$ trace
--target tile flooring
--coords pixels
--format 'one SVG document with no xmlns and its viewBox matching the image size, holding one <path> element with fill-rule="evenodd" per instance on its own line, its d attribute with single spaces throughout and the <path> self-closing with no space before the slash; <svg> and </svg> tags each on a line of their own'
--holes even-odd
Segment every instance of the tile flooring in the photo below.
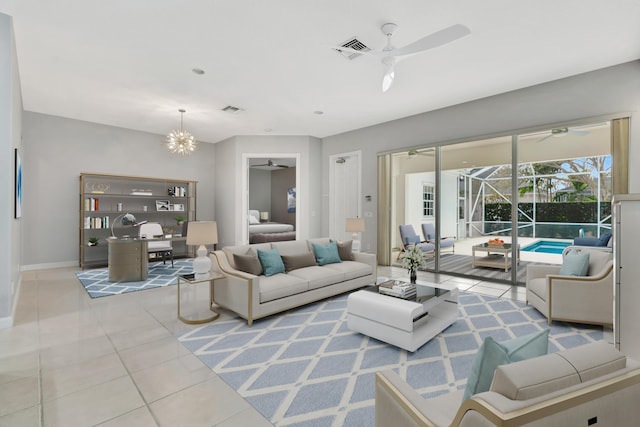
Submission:
<svg viewBox="0 0 640 427">
<path fill-rule="evenodd" d="M 272 425 L 177 341 L 174 334 L 194 328 L 176 319 L 176 286 L 95 299 L 90 298 L 75 276 L 75 269 L 66 268 L 24 272 L 13 328 L 0 329 L 0 427 L 73 426 L 174 426 L 258 427 Z M 524 301 L 524 289 L 501 284 L 419 272 L 418 279 L 436 282 L 455 282 L 461 290 Z M 399 268 L 379 267 L 378 276 L 405 277 L 405 272 Z"/>
</svg>

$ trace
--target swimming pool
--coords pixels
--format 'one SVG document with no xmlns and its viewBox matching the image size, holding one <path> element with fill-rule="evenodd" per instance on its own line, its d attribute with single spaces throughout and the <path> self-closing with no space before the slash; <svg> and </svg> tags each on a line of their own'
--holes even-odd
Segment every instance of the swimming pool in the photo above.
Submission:
<svg viewBox="0 0 640 427">
<path fill-rule="evenodd" d="M 558 254 L 562 254 L 563 250 L 568 246 L 572 244 L 571 242 L 566 242 L 545 240 L 541 240 L 522 248 L 522 251 L 536 252 L 541 253 Z"/>
</svg>

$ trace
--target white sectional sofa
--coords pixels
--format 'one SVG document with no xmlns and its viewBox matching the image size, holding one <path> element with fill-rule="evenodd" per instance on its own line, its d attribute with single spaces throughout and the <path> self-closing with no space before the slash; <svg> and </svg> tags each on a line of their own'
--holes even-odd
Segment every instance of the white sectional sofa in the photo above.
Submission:
<svg viewBox="0 0 640 427">
<path fill-rule="evenodd" d="M 257 319 L 276 313 L 375 283 L 377 262 L 375 254 L 355 252 L 341 248 L 341 261 L 320 266 L 315 264 L 296 268 L 300 262 L 291 260 L 309 259 L 314 256 L 312 244 L 327 245 L 332 241 L 328 238 L 286 241 L 226 247 L 211 253 L 212 270 L 221 273 L 227 277 L 215 281 L 214 290 L 214 299 L 217 304 L 236 313 L 247 321 L 249 326 Z M 285 273 L 278 273 L 267 277 L 263 274 L 252 274 L 239 268 L 241 258 L 254 255 L 258 250 L 267 251 L 276 248 L 288 269 Z M 352 260 L 347 259 L 346 253 L 351 254 Z"/>
<path fill-rule="evenodd" d="M 375 426 L 413 427 L 418 426 L 442 427 L 449 426 L 489 427 L 496 426 L 560 427 L 579 426 L 636 426 L 640 419 L 640 407 L 637 400 L 640 395 L 640 363 L 618 352 L 611 344 L 601 341 L 559 352 L 500 366 L 495 370 L 490 390 L 475 394 L 469 400 L 462 401 L 464 390 L 425 399 L 393 371 L 379 371 L 376 375 L 375 410 Z"/>
</svg>

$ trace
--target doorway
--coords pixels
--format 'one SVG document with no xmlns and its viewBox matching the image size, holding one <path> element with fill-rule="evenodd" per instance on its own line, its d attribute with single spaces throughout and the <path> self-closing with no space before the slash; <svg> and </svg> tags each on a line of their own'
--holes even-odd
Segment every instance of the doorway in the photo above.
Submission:
<svg viewBox="0 0 640 427">
<path fill-rule="evenodd" d="M 351 234 L 345 231 L 346 218 L 351 218 L 362 217 L 361 194 L 361 151 L 355 151 L 344 153 L 336 154 L 329 157 L 330 196 L 329 205 L 329 235 L 338 240 L 348 240 L 352 238 Z"/>
<path fill-rule="evenodd" d="M 300 178 L 299 169 L 300 155 L 296 153 L 244 153 L 242 157 L 243 169 L 243 184 L 242 210 L 243 216 L 242 243 L 264 242 L 270 239 L 281 240 L 295 240 L 300 222 L 299 205 L 304 196 L 298 193 Z"/>
</svg>

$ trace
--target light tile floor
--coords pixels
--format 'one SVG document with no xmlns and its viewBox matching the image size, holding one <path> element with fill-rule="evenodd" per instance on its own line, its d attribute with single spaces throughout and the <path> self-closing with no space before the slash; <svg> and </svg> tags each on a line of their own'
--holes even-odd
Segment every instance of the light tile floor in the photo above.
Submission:
<svg viewBox="0 0 640 427">
<path fill-rule="evenodd" d="M 176 318 L 177 287 L 173 286 L 96 299 L 91 299 L 76 278 L 74 269 L 67 268 L 24 272 L 13 328 L 0 329 L 0 427 L 72 426 L 177 426 L 258 427 L 272 425 L 176 340 L 175 334 L 196 327 L 184 324 Z M 419 272 L 418 279 L 440 283 L 456 283 L 461 290 L 524 301 L 524 289 L 490 282 Z M 379 266 L 378 275 L 398 278 L 407 276 L 403 269 Z"/>
</svg>

